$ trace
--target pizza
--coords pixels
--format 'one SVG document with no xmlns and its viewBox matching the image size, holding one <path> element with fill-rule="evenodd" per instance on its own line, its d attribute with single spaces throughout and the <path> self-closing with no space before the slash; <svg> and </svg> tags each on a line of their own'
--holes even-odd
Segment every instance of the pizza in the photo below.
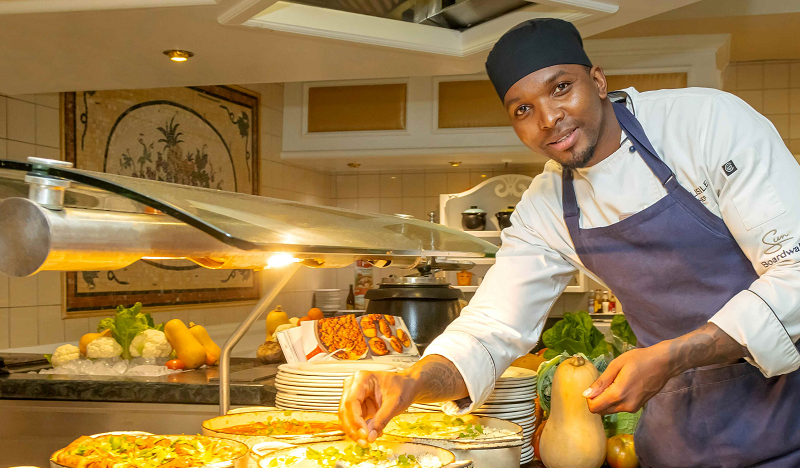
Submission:
<svg viewBox="0 0 800 468">
<path fill-rule="evenodd" d="M 197 467 L 230 461 L 245 456 L 248 450 L 244 444 L 234 441 L 203 436 L 168 436 L 150 435 L 109 434 L 97 436 L 82 436 L 52 455 L 52 461 L 69 468 L 182 468 Z"/>
<path fill-rule="evenodd" d="M 295 419 L 288 419 L 286 420 L 269 418 L 265 421 L 257 422 L 242 425 L 232 426 L 226 428 L 216 429 L 217 432 L 231 434 L 257 436 L 306 435 L 316 435 L 325 433 L 340 432 L 342 427 L 338 421 L 322 422 L 309 422 L 299 421 Z"/>
</svg>

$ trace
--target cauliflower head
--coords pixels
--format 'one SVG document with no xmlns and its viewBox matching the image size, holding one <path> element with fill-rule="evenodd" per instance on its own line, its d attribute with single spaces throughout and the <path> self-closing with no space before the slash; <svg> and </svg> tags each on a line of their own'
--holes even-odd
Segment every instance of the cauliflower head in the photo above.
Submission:
<svg viewBox="0 0 800 468">
<path fill-rule="evenodd" d="M 122 346 L 113 339 L 115 338 L 107 337 L 102 337 L 94 340 L 88 344 L 86 354 L 88 358 L 111 358 L 120 356 L 122 353 Z"/>
<path fill-rule="evenodd" d="M 71 344 L 66 344 L 57 348 L 51 357 L 51 364 L 55 367 L 61 366 L 73 360 L 79 359 L 80 355 L 80 350 L 78 347 Z"/>
<path fill-rule="evenodd" d="M 172 351 L 172 347 L 166 337 L 164 332 L 154 329 L 147 329 L 135 336 L 128 348 L 132 357 L 156 358 L 163 357 L 168 357 Z"/>
<path fill-rule="evenodd" d="M 277 341 L 277 333 L 288 329 L 295 328 L 298 326 L 294 325 L 290 323 L 291 324 L 284 324 L 277 327 L 274 334 L 270 338 L 268 341 L 275 342 Z"/>
</svg>

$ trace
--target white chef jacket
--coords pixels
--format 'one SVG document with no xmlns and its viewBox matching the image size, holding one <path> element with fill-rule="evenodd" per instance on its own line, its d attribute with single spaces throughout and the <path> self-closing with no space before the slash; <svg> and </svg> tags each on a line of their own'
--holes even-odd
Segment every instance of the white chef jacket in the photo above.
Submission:
<svg viewBox="0 0 800 468">
<path fill-rule="evenodd" d="M 629 87 L 613 98 L 623 100 L 639 120 L 654 148 L 675 174 L 680 184 L 723 220 L 760 277 L 747 289 L 737 294 L 709 320 L 747 348 L 752 358 L 747 359 L 767 377 L 787 373 L 800 367 L 800 355 L 793 344 L 800 336 L 800 167 L 770 121 L 735 96 L 718 90 L 698 88 L 641 92 Z M 465 380 L 471 400 L 444 407 L 450 412 L 463 413 L 481 405 L 493 391 L 495 381 L 515 359 L 529 352 L 537 342 L 550 309 L 578 269 L 600 281 L 582 266 L 563 219 L 561 165 L 549 160 L 542 174 L 535 177 L 511 216 L 512 226 L 502 231 L 502 244 L 495 261 L 469 304 L 460 315 L 426 350 L 426 355 L 438 354 L 453 362 Z M 630 143 L 626 138 L 616 152 L 592 167 L 574 170 L 574 186 L 579 206 L 581 228 L 605 227 L 648 207 L 666 195 L 666 191 L 637 152 L 630 152 Z"/>
</svg>

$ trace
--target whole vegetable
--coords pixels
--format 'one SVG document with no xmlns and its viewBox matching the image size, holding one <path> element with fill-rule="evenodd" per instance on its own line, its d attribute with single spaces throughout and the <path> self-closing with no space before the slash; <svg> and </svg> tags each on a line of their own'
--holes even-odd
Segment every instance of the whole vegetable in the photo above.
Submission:
<svg viewBox="0 0 800 468">
<path fill-rule="evenodd" d="M 88 333 L 83 335 L 79 341 L 79 350 L 80 354 L 86 356 L 86 349 L 89 343 L 100 337 L 110 337 L 112 333 L 110 329 L 106 329 L 99 333 Z"/>
<path fill-rule="evenodd" d="M 132 341 L 129 347 L 131 357 L 157 358 L 162 357 L 168 357 L 172 351 L 172 348 L 168 341 L 164 332 L 153 329 L 147 329 L 138 334 Z"/>
<path fill-rule="evenodd" d="M 267 341 L 274 335 L 276 328 L 281 325 L 290 323 L 287 313 L 283 310 L 279 304 L 275 309 L 269 312 L 266 319 L 266 325 Z"/>
<path fill-rule="evenodd" d="M 539 449 L 542 461 L 547 468 L 598 468 L 604 463 L 606 454 L 606 439 L 601 416 L 590 412 L 586 399 L 581 394 L 598 378 L 598 372 L 592 362 L 582 356 L 573 356 L 559 365 L 553 378 L 552 387 L 550 415 L 542 432 Z"/>
<path fill-rule="evenodd" d="M 189 330 L 195 338 L 199 341 L 206 351 L 207 359 L 206 364 L 210 366 L 218 363 L 221 352 L 220 348 L 210 337 L 206 329 L 202 326 L 190 322 Z"/>
<path fill-rule="evenodd" d="M 541 460 L 540 445 L 540 441 L 541 437 L 546 421 L 543 421 L 539 426 L 535 432 L 533 438 L 533 444 L 534 454 L 535 458 Z"/>
<path fill-rule="evenodd" d="M 195 369 L 207 363 L 207 354 L 205 349 L 180 319 L 173 319 L 166 323 L 164 331 L 169 342 L 173 347 L 177 354 L 177 358 L 184 363 L 187 369 Z"/>
<path fill-rule="evenodd" d="M 639 464 L 634 447 L 634 439 L 633 435 L 627 434 L 619 434 L 607 440 L 607 461 L 611 468 L 637 468 Z"/>
<path fill-rule="evenodd" d="M 153 328 L 163 330 L 163 324 L 156 327 L 150 314 L 141 312 L 143 305 L 138 302 L 130 308 L 125 308 L 121 305 L 117 307 L 115 316 L 103 319 L 98 325 L 98 333 L 106 329 L 110 329 L 113 337 L 122 346 L 122 358 L 129 359 L 132 357 L 130 353 L 130 346 L 135 337 L 145 330 Z"/>
<path fill-rule="evenodd" d="M 112 337 L 102 337 L 94 340 L 87 345 L 87 352 L 86 354 L 88 358 L 112 358 L 120 356 L 123 352 L 123 350 L 119 343 Z"/>
<path fill-rule="evenodd" d="M 580 353 L 592 359 L 604 355 L 608 350 L 608 345 L 602 332 L 594 326 L 591 316 L 585 312 L 574 313 L 566 312 L 563 318 L 542 334 L 542 341 L 548 349 L 544 354 L 544 359 L 550 359 L 564 352 L 572 355 Z"/>
<path fill-rule="evenodd" d="M 79 359 L 80 355 L 80 351 L 79 348 L 71 344 L 64 344 L 66 345 L 59 346 L 50 357 L 50 361 L 53 367 L 59 367 L 73 360 Z"/>
<path fill-rule="evenodd" d="M 166 362 L 165 365 L 168 369 L 177 370 L 181 370 L 185 368 L 185 364 L 181 361 L 177 359 L 173 359 L 171 360 Z"/>
</svg>

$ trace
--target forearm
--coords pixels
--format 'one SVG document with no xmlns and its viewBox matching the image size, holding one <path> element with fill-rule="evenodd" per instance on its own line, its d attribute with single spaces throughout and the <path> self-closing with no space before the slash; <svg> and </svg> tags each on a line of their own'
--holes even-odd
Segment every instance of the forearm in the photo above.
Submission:
<svg viewBox="0 0 800 468">
<path fill-rule="evenodd" d="M 435 355 L 429 355 L 401 373 L 412 379 L 413 385 L 413 401 L 419 403 L 427 403 L 456 400 L 469 396 L 466 385 L 462 376 L 454 364 L 443 356 Z"/>
<path fill-rule="evenodd" d="M 687 370 L 708 365 L 730 363 L 747 356 L 747 350 L 713 323 L 707 323 L 696 330 L 675 339 L 665 341 L 653 346 L 666 361 L 665 365 L 671 378 Z"/>
</svg>

